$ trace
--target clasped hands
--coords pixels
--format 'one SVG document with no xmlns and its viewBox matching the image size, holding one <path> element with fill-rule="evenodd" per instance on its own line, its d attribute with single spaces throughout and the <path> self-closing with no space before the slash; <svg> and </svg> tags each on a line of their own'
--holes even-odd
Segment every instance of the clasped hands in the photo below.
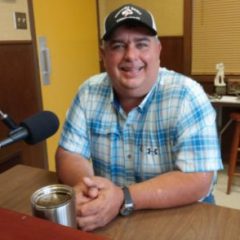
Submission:
<svg viewBox="0 0 240 240">
<path fill-rule="evenodd" d="M 118 186 L 114 184 L 109 180 L 105 178 L 101 177 L 97 177 L 84 177 L 82 181 L 78 184 L 74 186 L 74 188 L 76 195 L 76 201 L 77 221 L 79 228 L 84 231 L 90 231 L 95 229 L 99 227 L 103 227 L 118 215 L 121 206 L 123 202 L 123 194 L 122 189 Z"/>
</svg>

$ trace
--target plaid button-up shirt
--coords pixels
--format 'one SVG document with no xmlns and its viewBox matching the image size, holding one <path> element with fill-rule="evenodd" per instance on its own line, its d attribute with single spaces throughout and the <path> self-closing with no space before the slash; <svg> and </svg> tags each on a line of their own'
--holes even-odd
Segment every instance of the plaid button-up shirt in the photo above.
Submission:
<svg viewBox="0 0 240 240">
<path fill-rule="evenodd" d="M 169 171 L 178 170 L 185 172 L 215 171 L 222 168 L 222 164 L 215 121 L 216 114 L 201 86 L 196 82 L 182 75 L 164 68 L 160 68 L 157 81 L 140 105 L 126 115 L 114 95 L 108 75 L 104 73 L 94 76 L 85 82 L 80 88 L 68 112 L 60 141 L 60 146 L 72 152 L 78 153 L 87 159 L 92 161 L 93 167 L 96 175 L 107 177 L 119 185 L 127 185 L 145 180 Z"/>
</svg>

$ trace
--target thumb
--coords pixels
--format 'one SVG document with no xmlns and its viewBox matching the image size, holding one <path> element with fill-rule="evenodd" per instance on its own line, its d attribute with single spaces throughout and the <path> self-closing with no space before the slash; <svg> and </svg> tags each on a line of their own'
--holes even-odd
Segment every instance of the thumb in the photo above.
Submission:
<svg viewBox="0 0 240 240">
<path fill-rule="evenodd" d="M 83 180 L 83 181 L 86 185 L 88 188 L 88 196 L 91 198 L 96 198 L 98 196 L 99 190 L 99 189 L 96 182 L 92 179 L 88 177 L 84 177 Z"/>
<path fill-rule="evenodd" d="M 92 179 L 89 177 L 83 177 L 83 181 L 87 187 L 97 187 L 97 183 Z"/>
</svg>

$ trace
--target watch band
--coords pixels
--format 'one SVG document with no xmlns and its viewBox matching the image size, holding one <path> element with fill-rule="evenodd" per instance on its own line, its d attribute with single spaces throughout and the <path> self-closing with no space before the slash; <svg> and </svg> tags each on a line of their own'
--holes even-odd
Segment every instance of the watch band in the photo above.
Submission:
<svg viewBox="0 0 240 240">
<path fill-rule="evenodd" d="M 120 210 L 120 214 L 123 216 L 127 216 L 132 213 L 133 209 L 134 209 L 134 205 L 132 200 L 130 192 L 128 188 L 128 187 L 125 186 L 122 188 L 124 196 L 124 201 L 122 206 Z"/>
</svg>

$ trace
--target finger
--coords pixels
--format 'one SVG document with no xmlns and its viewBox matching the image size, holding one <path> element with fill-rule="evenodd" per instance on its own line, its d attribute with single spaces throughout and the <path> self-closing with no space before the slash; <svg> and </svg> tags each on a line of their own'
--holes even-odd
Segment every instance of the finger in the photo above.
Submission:
<svg viewBox="0 0 240 240">
<path fill-rule="evenodd" d="M 90 201 L 92 199 L 83 195 L 77 195 L 76 197 L 76 201 L 75 199 L 77 205 L 80 205 Z"/>
<path fill-rule="evenodd" d="M 92 179 L 88 177 L 84 177 L 83 180 L 84 183 L 89 187 L 97 187 L 97 186 L 96 182 L 92 180 Z"/>
<path fill-rule="evenodd" d="M 97 187 L 99 189 L 103 189 L 106 185 L 106 179 L 101 177 L 96 177 L 88 178 L 90 177 L 85 177 L 84 176 L 83 181 L 85 184 L 86 185 L 89 187 Z"/>
<path fill-rule="evenodd" d="M 97 228 L 98 227 L 103 226 L 103 222 L 98 220 L 99 218 L 98 219 L 97 215 L 90 215 L 92 216 L 82 217 L 77 217 L 77 223 L 79 228 L 83 231 L 91 231 Z"/>
<path fill-rule="evenodd" d="M 104 202 L 99 198 L 95 198 L 88 202 L 78 207 L 78 212 L 79 214 L 77 215 L 82 216 L 86 216 L 95 215 L 101 212 L 104 207 Z"/>
<path fill-rule="evenodd" d="M 88 192 L 88 196 L 93 199 L 97 197 L 99 193 L 99 189 L 96 187 L 92 187 L 90 188 L 89 188 Z"/>
<path fill-rule="evenodd" d="M 87 187 L 87 191 L 85 193 L 87 196 L 93 199 L 97 197 L 98 195 L 98 189 L 97 185 L 93 180 L 88 177 L 85 177 L 84 176 L 83 181 Z"/>
<path fill-rule="evenodd" d="M 87 187 L 84 182 L 82 182 L 78 183 L 78 184 L 74 186 L 74 190 L 76 194 L 80 193 L 84 194 L 87 190 Z"/>
</svg>

